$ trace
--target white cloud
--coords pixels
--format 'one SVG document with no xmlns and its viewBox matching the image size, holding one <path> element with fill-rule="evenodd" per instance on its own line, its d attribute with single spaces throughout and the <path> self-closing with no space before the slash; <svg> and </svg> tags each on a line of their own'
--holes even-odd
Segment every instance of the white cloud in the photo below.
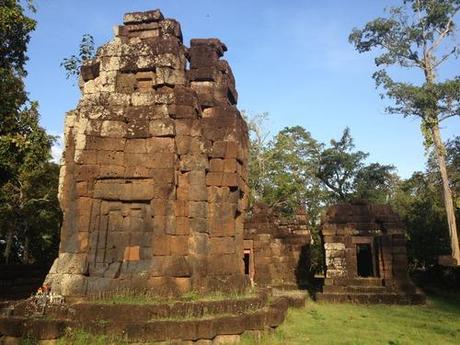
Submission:
<svg viewBox="0 0 460 345">
<path fill-rule="evenodd" d="M 62 156 L 63 150 L 63 134 L 61 133 L 57 134 L 53 133 L 52 135 L 56 136 L 56 140 L 53 144 L 51 149 L 52 159 L 53 162 L 59 164 Z"/>
</svg>

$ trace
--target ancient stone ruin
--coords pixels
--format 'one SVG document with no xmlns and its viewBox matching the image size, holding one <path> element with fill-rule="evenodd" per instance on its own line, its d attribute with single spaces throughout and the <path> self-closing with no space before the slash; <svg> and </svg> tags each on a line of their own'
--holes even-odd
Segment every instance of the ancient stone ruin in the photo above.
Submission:
<svg viewBox="0 0 460 345">
<path fill-rule="evenodd" d="M 294 217 L 290 218 L 282 217 L 280 213 L 264 204 L 258 203 L 252 209 L 252 213 L 245 222 L 244 239 L 244 250 L 245 272 L 256 286 L 267 286 L 285 289 L 296 289 L 307 284 L 308 272 L 309 248 L 311 237 L 308 228 L 308 218 L 304 209 L 299 209 Z"/>
<path fill-rule="evenodd" d="M 113 40 L 99 48 L 95 58 L 82 67 L 80 82 L 82 96 L 75 110 L 67 114 L 65 126 L 65 148 L 60 175 L 59 198 L 64 215 L 59 254 L 46 278 L 44 289 L 38 296 L 16 303 L 0 303 L 0 343 L 19 343 L 21 336 L 41 340 L 52 340 L 62 337 L 69 328 L 121 338 L 130 342 L 164 341 L 179 344 L 212 344 L 235 343 L 243 332 L 259 336 L 261 331 L 278 327 L 285 318 L 288 306 L 304 306 L 306 293 L 291 293 L 280 290 L 303 287 L 307 279 L 310 238 L 306 210 L 299 209 L 293 217 L 287 218 L 263 204 L 255 204 L 247 218 L 248 190 L 247 180 L 248 142 L 248 127 L 236 106 L 238 96 L 231 68 L 222 58 L 227 47 L 217 39 L 192 39 L 189 48 L 184 46 L 179 22 L 166 18 L 158 10 L 125 14 L 124 25 L 116 27 Z M 387 206 L 356 202 L 329 207 L 322 226 L 327 271 L 323 292 L 317 295 L 318 300 L 364 302 L 409 303 L 423 301 L 408 278 L 404 231 L 398 216 Z M 138 305 L 101 303 L 100 297 L 122 292 L 147 297 L 147 301 Z M 224 293 L 222 299 L 189 301 L 182 297 L 189 291 L 201 293 L 214 291 L 240 293 L 238 297 Z M 244 291 L 251 283 L 259 288 L 252 292 Z M 161 300 L 154 303 L 150 298 L 159 296 Z"/>
<path fill-rule="evenodd" d="M 318 300 L 380 303 L 415 303 L 423 301 L 423 296 L 417 293 L 415 287 L 409 279 L 405 232 L 399 216 L 387 205 L 372 204 L 366 201 L 359 200 L 352 203 L 335 205 L 329 208 L 323 220 L 321 232 L 323 237 L 325 255 L 326 275 L 322 293 L 317 295 Z"/>
<path fill-rule="evenodd" d="M 179 22 L 164 17 L 159 11 L 125 14 L 124 25 L 115 28 L 115 38 L 98 50 L 96 58 L 81 68 L 82 97 L 76 109 L 67 115 L 65 129 L 65 150 L 60 178 L 59 197 L 64 214 L 59 255 L 47 277 L 43 292 L 30 299 L 11 304 L 0 305 L 0 342 L 19 343 L 19 337 L 30 337 L 37 340 L 52 340 L 62 337 L 68 328 L 121 338 L 130 342 L 164 341 L 179 344 L 213 344 L 236 343 L 242 333 L 259 334 L 264 330 L 276 327 L 285 319 L 288 305 L 303 306 L 306 296 L 294 297 L 270 296 L 270 290 L 244 291 L 249 285 L 249 277 L 245 275 L 243 235 L 248 196 L 247 176 L 248 133 L 246 124 L 236 107 L 237 96 L 234 79 L 229 65 L 222 57 L 227 47 L 217 39 L 192 39 L 190 49 L 183 45 Z M 147 298 L 143 304 L 101 304 L 101 298 L 120 295 Z M 183 293 L 190 291 L 204 294 L 218 290 L 218 299 L 186 300 Z"/>
<path fill-rule="evenodd" d="M 65 148 L 60 177 L 59 196 L 64 215 L 59 256 L 45 280 L 53 290 L 66 296 L 79 296 L 116 289 L 155 289 L 158 293 L 179 294 L 190 290 L 203 291 L 218 289 L 241 290 L 245 287 L 244 267 L 242 258 L 244 217 L 247 203 L 247 165 L 248 139 L 247 126 L 236 107 L 237 97 L 234 78 L 230 66 L 222 57 L 227 47 L 217 39 L 192 39 L 189 49 L 184 46 L 179 22 L 166 18 L 158 11 L 125 14 L 124 25 L 115 27 L 115 38 L 97 50 L 96 58 L 82 67 L 80 84 L 82 96 L 75 110 L 68 112 L 65 123 Z"/>
</svg>

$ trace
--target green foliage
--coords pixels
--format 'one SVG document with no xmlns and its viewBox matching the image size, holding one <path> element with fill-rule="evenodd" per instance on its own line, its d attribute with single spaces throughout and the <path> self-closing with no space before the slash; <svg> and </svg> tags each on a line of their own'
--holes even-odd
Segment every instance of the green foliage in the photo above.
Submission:
<svg viewBox="0 0 460 345">
<path fill-rule="evenodd" d="M 267 115 L 265 114 L 248 120 L 250 132 L 249 181 L 252 202 L 260 201 L 278 209 L 286 216 L 292 216 L 298 207 L 305 207 L 309 216 L 309 226 L 313 240 L 310 249 L 311 271 L 320 271 L 322 266 L 322 250 L 319 229 L 321 214 L 325 207 L 340 201 L 348 201 L 355 198 L 365 198 L 377 202 L 386 202 L 392 193 L 396 178 L 392 173 L 393 167 L 376 163 L 366 164 L 365 160 L 369 155 L 361 151 L 355 151 L 353 141 L 348 127 L 339 140 L 332 140 L 329 147 L 315 140 L 310 133 L 300 126 L 288 127 L 282 130 L 269 141 L 265 140 L 268 136 L 263 129 L 263 122 L 267 120 Z"/>
<path fill-rule="evenodd" d="M 457 136 L 446 142 L 447 163 L 447 167 L 448 173 L 450 177 L 451 188 L 456 207 L 460 211 L 460 136 Z"/>
<path fill-rule="evenodd" d="M 66 70 L 66 78 L 68 79 L 75 76 L 78 76 L 80 73 L 81 66 L 86 62 L 94 58 L 95 56 L 95 48 L 94 39 L 92 35 L 88 34 L 84 34 L 80 43 L 79 47 L 79 51 L 78 55 L 72 55 L 69 57 L 64 59 L 60 66 Z"/>
<path fill-rule="evenodd" d="M 375 59 L 375 64 L 381 69 L 373 74 L 377 87 L 382 87 L 384 92 L 381 97 L 386 96 L 393 100 L 394 104 L 386 108 L 389 113 L 420 117 L 422 121 L 422 132 L 425 136 L 427 148 L 433 144 L 430 131 L 433 127 L 438 125 L 440 121 L 452 116 L 460 115 L 460 80 L 458 76 L 442 81 L 437 81 L 437 70 L 447 59 L 458 57 L 458 49 L 456 41 L 451 39 L 455 33 L 456 29 L 454 20 L 460 9 L 460 0 L 405 0 L 402 6 L 390 8 L 387 18 L 378 18 L 368 23 L 361 29 L 353 29 L 349 39 L 360 53 L 366 52 L 376 49 L 381 53 Z M 412 83 L 395 81 L 389 74 L 386 68 L 392 65 L 397 65 L 404 68 L 415 68 L 423 72 L 426 82 L 418 86 Z"/>
<path fill-rule="evenodd" d="M 428 268 L 437 263 L 437 259 L 439 255 L 448 254 L 450 249 L 447 228 L 447 221 L 442 202 L 440 184 L 433 177 L 438 175 L 431 173 L 420 173 L 414 173 L 410 179 L 401 182 L 396 190 L 394 197 L 391 201 L 392 206 L 400 214 L 405 225 L 409 239 L 408 244 L 408 254 L 413 268 Z"/>
<path fill-rule="evenodd" d="M 76 329 L 66 328 L 65 336 L 57 340 L 57 345 L 85 345 L 89 344 L 96 345 L 122 345 L 128 343 L 121 339 L 117 339 L 104 335 L 94 335 L 84 331 L 80 329 Z"/>
<path fill-rule="evenodd" d="M 446 158 L 446 164 L 447 170 L 449 177 L 450 186 L 453 196 L 454 203 L 456 207 L 460 212 L 460 136 L 455 136 L 446 142 L 445 146 Z M 439 176 L 439 168 L 436 160 L 436 156 L 434 151 L 430 149 L 429 153 L 427 165 L 427 170 L 432 174 L 432 179 L 436 180 L 437 185 L 441 183 Z"/>
<path fill-rule="evenodd" d="M 26 51 L 31 32 L 35 27 L 35 21 L 24 15 L 24 10 L 19 1 L 3 0 L 0 9 L 0 114 L 2 120 L 0 127 L 0 233 L 1 237 L 0 246 L 3 250 L 2 261 L 15 261 L 30 262 L 44 259 L 44 255 L 36 247 L 41 245 L 48 250 L 52 242 L 55 248 L 55 233 L 59 225 L 60 212 L 56 198 L 57 181 L 57 167 L 49 163 L 51 146 L 54 139 L 39 124 L 38 104 L 29 100 L 24 87 L 23 79 L 26 74 L 24 67 L 27 60 Z M 45 256 L 55 253 L 47 250 Z"/>
<path fill-rule="evenodd" d="M 439 123 L 447 118 L 460 115 L 460 78 L 457 74 L 448 79 L 438 81 L 438 71 L 442 64 L 451 58 L 458 58 L 458 43 L 454 38 L 457 29 L 455 24 L 460 8 L 460 0 L 403 0 L 401 6 L 390 8 L 387 18 L 381 17 L 369 22 L 361 29 L 354 28 L 348 39 L 360 53 L 374 50 L 379 54 L 375 59 L 375 65 L 380 69 L 373 74 L 377 88 L 383 88 L 382 97 L 389 97 L 394 103 L 387 107 L 387 112 L 393 114 L 401 114 L 405 117 L 412 116 L 420 118 L 425 147 L 428 153 L 433 147 L 442 181 L 444 204 L 451 241 L 451 254 L 456 261 L 460 261 L 459 242 L 458 244 L 455 210 L 445 159 L 446 151 L 441 136 Z M 424 82 L 418 84 L 394 80 L 387 71 L 390 66 L 414 69 L 423 72 Z"/>
<path fill-rule="evenodd" d="M 312 137 L 310 133 L 300 126 L 285 128 L 276 135 L 269 143 L 266 151 L 267 161 L 266 181 L 263 192 L 264 201 L 270 205 L 279 208 L 288 214 L 292 214 L 299 206 L 304 205 L 311 206 L 321 203 L 311 200 L 317 196 L 318 182 L 314 176 L 315 166 L 320 150 L 320 145 Z"/>
<path fill-rule="evenodd" d="M 2 121 L 0 128 L 0 135 L 13 131 L 17 128 L 17 119 L 22 108 L 27 101 L 27 95 L 24 89 L 23 78 L 26 76 L 25 65 L 28 59 L 26 55 L 26 47 L 30 40 L 30 33 L 35 29 L 36 23 L 34 20 L 24 15 L 24 10 L 19 1 L 15 0 L 3 0 L 0 9 L 0 111 L 0 117 Z"/>
<path fill-rule="evenodd" d="M 354 151 L 354 145 L 349 128 L 345 128 L 342 136 L 338 141 L 331 140 L 329 148 L 322 150 L 318 162 L 316 175 L 328 190 L 330 194 L 328 198 L 332 201 L 348 201 L 358 198 L 364 198 L 376 202 L 386 202 L 391 192 L 393 177 L 392 173 L 395 167 L 376 163 L 366 165 L 365 161 L 369 154 L 361 151 Z"/>
<path fill-rule="evenodd" d="M 384 165 L 377 163 L 366 164 L 367 153 L 355 149 L 349 128 L 345 129 L 342 136 L 339 140 L 331 140 L 329 147 L 317 141 L 302 126 L 286 127 L 268 142 L 257 140 L 261 135 L 251 137 L 250 153 L 250 185 L 253 198 L 283 210 L 287 214 L 292 214 L 299 205 L 305 205 L 316 223 L 321 209 L 327 204 L 338 201 L 347 201 L 357 198 L 365 198 L 378 202 L 386 202 L 391 194 L 395 179 L 392 166 Z"/>
<path fill-rule="evenodd" d="M 412 177 L 399 183 L 394 196 L 391 201 L 392 205 L 402 217 L 407 229 L 409 237 L 408 247 L 409 251 L 409 258 L 414 268 L 428 268 L 436 264 L 437 256 L 450 254 L 446 215 L 442 201 L 442 184 L 436 159 L 435 153 L 431 150 L 426 171 L 414 173 Z M 446 143 L 447 168 L 449 173 L 453 197 L 457 204 L 457 219 L 460 215 L 459 199 L 460 193 L 460 137 L 456 137 Z"/>
</svg>

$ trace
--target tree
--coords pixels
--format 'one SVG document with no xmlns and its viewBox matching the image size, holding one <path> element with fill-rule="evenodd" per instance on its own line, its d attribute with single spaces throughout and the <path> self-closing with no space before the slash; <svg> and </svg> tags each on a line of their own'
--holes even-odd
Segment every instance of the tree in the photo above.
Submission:
<svg viewBox="0 0 460 345">
<path fill-rule="evenodd" d="M 95 56 L 95 48 L 94 39 L 92 35 L 88 34 L 84 34 L 80 42 L 78 55 L 72 55 L 69 57 L 64 59 L 60 66 L 66 70 L 66 78 L 69 79 L 69 78 L 79 76 L 81 67 L 84 63 L 94 58 Z"/>
<path fill-rule="evenodd" d="M 437 71 L 448 59 L 458 57 L 457 45 L 452 38 L 456 30 L 455 19 L 460 10 L 460 0 L 403 0 L 402 6 L 390 8 L 387 18 L 378 18 L 368 23 L 361 29 L 353 29 L 349 39 L 360 53 L 376 50 L 380 53 L 375 59 L 376 66 L 382 68 L 373 74 L 377 87 L 382 87 L 386 96 L 393 100 L 394 104 L 387 107 L 388 113 L 401 114 L 406 117 L 415 116 L 421 119 L 421 126 L 427 147 L 433 146 L 442 180 L 444 201 L 451 240 L 452 257 L 460 266 L 460 249 L 458 241 L 454 206 L 448 178 L 445 158 L 446 152 L 440 133 L 440 122 L 450 117 L 460 115 L 460 76 L 455 76 L 451 79 L 439 80 Z M 409 82 L 396 81 L 389 74 L 387 68 L 393 65 L 408 68 L 415 68 L 423 73 L 424 83 L 419 85 Z"/>
<path fill-rule="evenodd" d="M 36 222 L 41 219 L 37 214 L 36 204 L 51 201 L 50 186 L 43 185 L 49 171 L 50 148 L 54 138 L 47 133 L 39 124 L 38 104 L 28 99 L 23 80 L 26 75 L 25 64 L 27 60 L 26 52 L 31 33 L 34 29 L 36 24 L 34 20 L 26 16 L 19 0 L 2 0 L 0 8 L 0 115 L 2 120 L 0 126 L 0 232 L 4 240 L 0 241 L 3 248 L 3 261 L 8 262 L 12 256 L 12 249 L 18 242 L 22 254 L 21 259 L 24 263 L 31 261 L 29 249 L 31 245 L 33 227 L 30 221 Z M 56 213 L 55 219 L 59 219 L 60 209 L 55 205 L 49 210 Z M 57 177 L 52 182 L 57 187 Z"/>
<path fill-rule="evenodd" d="M 392 207 L 397 211 L 405 225 L 409 239 L 408 242 L 408 255 L 412 268 L 418 268 L 427 269 L 436 264 L 439 254 L 447 254 L 450 248 L 448 232 L 446 231 L 447 221 L 440 192 L 441 185 L 436 181 L 436 173 L 429 170 L 425 173 L 419 172 L 414 173 L 411 178 L 399 182 L 391 202 Z"/>
<path fill-rule="evenodd" d="M 321 213 L 327 205 L 339 201 L 348 201 L 355 198 L 367 198 L 373 201 L 386 201 L 391 193 L 395 178 L 392 173 L 393 167 L 376 163 L 370 164 L 364 163 L 369 154 L 359 151 L 355 151 L 352 137 L 348 128 L 344 131 L 343 135 L 339 141 L 331 140 L 331 146 L 327 147 L 313 138 L 311 134 L 301 126 L 287 127 L 282 130 L 267 143 L 260 121 L 267 118 L 264 116 L 249 120 L 250 135 L 249 178 L 251 197 L 254 201 L 261 201 L 279 210 L 286 216 L 293 215 L 298 206 L 304 206 L 309 216 L 309 227 L 314 241 L 311 250 L 312 259 L 310 270 L 319 271 L 322 266 L 322 254 L 319 230 Z"/>
<path fill-rule="evenodd" d="M 453 193 L 453 197 L 457 209 L 460 213 L 460 136 L 456 136 L 456 137 L 452 139 L 447 141 L 446 146 L 447 166 L 447 170 L 450 177 L 451 189 Z"/>
<path fill-rule="evenodd" d="M 243 110 L 242 114 L 248 125 L 249 137 L 249 145 L 248 152 L 249 150 L 248 169 L 249 171 L 248 182 L 251 192 L 249 196 L 251 205 L 255 202 L 263 199 L 263 193 L 267 175 L 268 156 L 266 155 L 269 132 L 265 130 L 264 125 L 268 118 L 268 113 L 262 113 L 249 116 Z"/>
<path fill-rule="evenodd" d="M 301 205 L 305 205 L 311 215 L 314 208 L 319 206 L 320 202 L 313 201 L 314 197 L 318 197 L 318 182 L 314 175 L 316 161 L 321 149 L 321 145 L 312 137 L 310 133 L 300 126 L 294 127 L 287 127 L 280 131 L 269 143 L 266 153 L 266 179 L 263 192 L 265 200 L 271 205 L 284 209 L 286 213 L 291 213 Z"/>
<path fill-rule="evenodd" d="M 394 178 L 392 174 L 394 167 L 377 163 L 366 165 L 365 161 L 369 154 L 361 151 L 354 151 L 354 145 L 349 128 L 346 128 L 343 132 L 342 137 L 337 141 L 333 139 L 330 142 L 330 147 L 322 149 L 318 157 L 315 175 L 322 182 L 329 192 L 331 200 L 343 202 L 358 198 L 363 198 L 378 202 L 386 202 L 391 190 L 392 182 Z"/>
<path fill-rule="evenodd" d="M 24 88 L 23 79 L 26 75 L 24 66 L 27 61 L 26 50 L 27 45 L 30 39 L 30 34 L 35 28 L 36 24 L 34 20 L 24 15 L 24 9 L 17 0 L 2 0 L 0 8 L 0 116 L 2 120 L 0 128 L 0 135 L 4 135 L 8 133 L 13 132 L 18 129 L 17 119 L 20 110 L 27 101 L 27 95 Z M 4 160 L 0 160 L 0 168 L 1 176 L 5 176 Z"/>
</svg>

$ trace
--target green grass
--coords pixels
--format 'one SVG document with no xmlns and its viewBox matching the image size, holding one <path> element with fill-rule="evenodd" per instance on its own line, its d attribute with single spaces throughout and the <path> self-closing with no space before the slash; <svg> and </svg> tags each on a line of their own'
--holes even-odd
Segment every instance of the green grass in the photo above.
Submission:
<svg viewBox="0 0 460 345">
<path fill-rule="evenodd" d="M 204 294 L 194 291 L 188 292 L 179 297 L 173 298 L 174 297 L 169 298 L 156 295 L 149 292 L 142 293 L 125 291 L 112 293 L 94 298 L 89 302 L 99 304 L 131 304 L 138 305 L 161 304 L 167 303 L 170 304 L 177 302 L 215 301 L 219 301 L 228 299 L 237 300 L 257 296 L 253 289 L 242 292 L 212 292 Z"/>
<path fill-rule="evenodd" d="M 89 345 L 87 344 L 96 345 L 123 345 L 128 344 L 123 341 L 118 339 L 111 339 L 107 336 L 97 335 L 93 335 L 81 330 L 67 330 L 65 336 L 59 339 L 58 340 L 56 345 Z"/>
<path fill-rule="evenodd" d="M 242 341 L 241 345 L 262 344 L 275 345 L 279 344 L 294 345 L 299 344 L 356 345 L 377 344 L 394 345 L 436 345 L 460 344 L 460 296 L 453 294 L 449 296 L 429 298 L 426 305 L 420 306 L 359 305 L 345 304 L 319 304 L 309 301 L 307 307 L 297 310 L 293 309 L 289 311 L 287 319 L 273 334 L 263 336 L 260 343 L 246 336 Z"/>
</svg>

